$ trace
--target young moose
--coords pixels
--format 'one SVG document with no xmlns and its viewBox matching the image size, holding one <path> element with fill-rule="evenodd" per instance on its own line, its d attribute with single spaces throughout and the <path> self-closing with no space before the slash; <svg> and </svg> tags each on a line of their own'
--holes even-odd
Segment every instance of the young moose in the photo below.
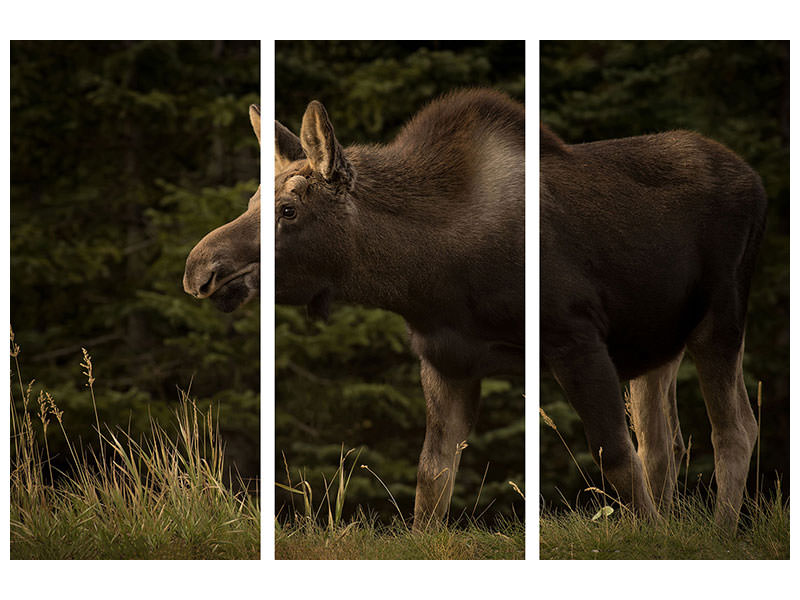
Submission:
<svg viewBox="0 0 800 600">
<path fill-rule="evenodd" d="M 197 298 L 209 298 L 216 307 L 225 312 L 230 312 L 259 294 L 260 282 L 260 186 L 251 198 L 246 212 L 233 221 L 210 232 L 194 247 L 188 256 L 183 280 L 184 290 Z M 260 108 L 252 104 L 249 109 L 251 123 L 260 145 Z"/>
<path fill-rule="evenodd" d="M 601 448 L 604 475 L 641 516 L 653 517 L 670 507 L 684 447 L 676 406 L 676 373 L 686 348 L 695 360 L 711 425 L 718 490 L 715 520 L 723 530 L 735 530 L 757 430 L 741 372 L 748 289 L 765 223 L 766 197 L 758 175 L 730 150 L 695 133 L 682 131 L 568 146 L 543 125 L 540 138 L 541 355 L 581 417 L 595 461 Z M 638 444 L 638 457 L 627 429 L 619 379 L 630 379 L 632 418 Z"/>
<path fill-rule="evenodd" d="M 277 121 L 275 134 L 276 302 L 308 306 L 312 314 L 325 315 L 332 299 L 388 309 L 407 319 L 413 348 L 420 358 L 422 383 L 427 405 L 426 435 L 419 463 L 414 522 L 417 529 L 446 514 L 458 461 L 458 445 L 465 440 L 477 416 L 481 378 L 501 373 L 524 371 L 524 107 L 501 94 L 487 89 L 457 92 L 433 102 L 415 116 L 390 145 L 341 147 L 323 104 L 313 100 L 304 114 L 299 138 Z"/>
</svg>

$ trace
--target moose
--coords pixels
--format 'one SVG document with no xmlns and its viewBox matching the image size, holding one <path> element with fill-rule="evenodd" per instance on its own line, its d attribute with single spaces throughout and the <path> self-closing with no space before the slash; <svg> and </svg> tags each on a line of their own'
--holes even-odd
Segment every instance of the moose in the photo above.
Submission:
<svg viewBox="0 0 800 600">
<path fill-rule="evenodd" d="M 260 287 L 260 185 L 249 201 L 247 210 L 236 219 L 208 233 L 191 251 L 187 259 L 183 280 L 184 291 L 197 298 L 209 298 L 216 307 L 224 312 L 231 312 L 241 305 L 258 296 Z M 248 110 L 252 126 L 260 145 L 260 108 L 252 104 Z"/>
<path fill-rule="evenodd" d="M 735 532 L 757 429 L 744 382 L 742 367 L 748 294 L 766 219 L 766 195 L 759 176 L 731 150 L 694 132 L 683 131 L 568 145 L 543 124 L 540 129 L 540 274 L 541 360 L 548 366 L 582 420 L 591 451 L 607 479 L 638 515 L 655 520 L 671 506 L 678 468 L 685 451 L 676 406 L 676 373 L 686 349 L 695 361 L 712 430 L 717 491 L 714 521 L 721 531 Z M 630 407 L 638 448 L 634 448 L 626 423 L 620 380 L 630 380 Z"/>
<path fill-rule="evenodd" d="M 498 91 L 472 88 L 451 93 L 431 102 L 409 121 L 390 144 L 341 147 L 327 112 L 320 101 L 311 101 L 303 116 L 299 137 L 275 121 L 275 223 L 276 303 L 307 306 L 311 315 L 326 317 L 334 300 L 391 310 L 407 321 L 412 349 L 419 356 L 422 387 L 426 402 L 426 431 L 418 469 L 413 526 L 418 529 L 444 518 L 450 499 L 462 444 L 477 419 L 481 378 L 501 373 L 518 374 L 524 372 L 524 107 Z"/>
</svg>

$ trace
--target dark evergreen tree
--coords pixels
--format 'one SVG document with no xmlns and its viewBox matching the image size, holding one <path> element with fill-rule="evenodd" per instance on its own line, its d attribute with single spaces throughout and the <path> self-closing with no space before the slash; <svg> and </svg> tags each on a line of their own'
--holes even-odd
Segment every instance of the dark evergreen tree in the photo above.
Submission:
<svg viewBox="0 0 800 600">
<path fill-rule="evenodd" d="M 109 425 L 142 429 L 151 414 L 165 423 L 178 398 L 176 386 L 186 389 L 203 404 L 212 401 L 220 410 L 220 424 L 232 461 L 247 478 L 258 475 L 259 397 L 259 315 L 257 303 L 229 316 L 219 313 L 207 302 L 197 302 L 182 292 L 183 265 L 190 248 L 208 231 L 243 212 L 258 183 L 259 148 L 249 122 L 247 105 L 259 102 L 259 42 L 95 42 L 35 41 L 11 43 L 11 320 L 20 346 L 24 383 L 33 378 L 55 396 L 70 433 L 89 443 L 94 418 L 80 367 L 82 346 L 93 356 L 100 419 Z M 59 438 L 49 444 L 58 453 Z"/>
</svg>

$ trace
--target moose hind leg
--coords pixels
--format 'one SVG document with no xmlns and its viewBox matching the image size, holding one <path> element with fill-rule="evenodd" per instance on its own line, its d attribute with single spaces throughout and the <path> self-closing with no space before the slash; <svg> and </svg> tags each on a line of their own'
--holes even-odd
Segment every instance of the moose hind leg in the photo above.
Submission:
<svg viewBox="0 0 800 600">
<path fill-rule="evenodd" d="M 480 378 L 458 379 L 445 377 L 423 358 L 421 362 L 421 379 L 426 402 L 426 433 L 419 463 L 414 515 L 414 529 L 422 529 L 434 522 L 439 522 L 446 514 L 450 504 L 455 476 L 459 465 L 462 447 L 477 417 L 480 395 Z"/>
<path fill-rule="evenodd" d="M 757 425 L 746 390 L 742 368 L 744 345 L 743 335 L 737 336 L 740 341 L 735 347 L 729 340 L 731 336 L 710 335 L 703 329 L 689 347 L 697 366 L 702 391 L 710 421 L 718 493 L 715 510 L 715 521 L 720 528 L 731 533 L 736 529 L 751 458 L 757 435 Z"/>
<path fill-rule="evenodd" d="M 626 422 L 624 405 L 617 373 L 605 346 L 599 344 L 591 348 L 581 348 L 548 361 L 555 376 L 582 420 L 590 448 L 596 462 L 601 466 L 604 476 L 616 489 L 622 501 L 632 506 L 636 513 L 647 518 L 657 518 L 657 512 L 647 487 L 641 461 L 635 451 Z"/>
<path fill-rule="evenodd" d="M 676 380 L 683 353 L 682 351 L 677 357 L 668 363 L 643 375 L 630 381 L 630 407 L 638 448 L 638 454 L 642 461 L 651 492 L 662 514 L 666 514 L 671 506 L 681 460 L 686 452 L 678 418 L 676 396 Z"/>
</svg>

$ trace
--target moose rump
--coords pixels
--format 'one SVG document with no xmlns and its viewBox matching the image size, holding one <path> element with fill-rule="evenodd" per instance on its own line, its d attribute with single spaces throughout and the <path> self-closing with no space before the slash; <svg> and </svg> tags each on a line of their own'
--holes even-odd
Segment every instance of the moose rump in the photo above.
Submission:
<svg viewBox="0 0 800 600">
<path fill-rule="evenodd" d="M 718 493 L 715 519 L 724 529 L 735 529 L 756 434 L 756 425 L 743 380 L 742 358 L 749 287 L 765 223 L 766 197 L 758 175 L 732 151 L 695 133 L 682 131 L 568 146 L 542 125 L 540 146 L 541 354 L 582 420 L 595 461 L 601 460 L 605 476 L 640 515 L 653 517 L 669 508 L 684 447 L 676 407 L 676 373 L 686 348 L 695 360 L 711 425 Z M 631 380 L 632 419 L 639 448 L 635 449 L 627 429 L 619 379 Z"/>
</svg>

